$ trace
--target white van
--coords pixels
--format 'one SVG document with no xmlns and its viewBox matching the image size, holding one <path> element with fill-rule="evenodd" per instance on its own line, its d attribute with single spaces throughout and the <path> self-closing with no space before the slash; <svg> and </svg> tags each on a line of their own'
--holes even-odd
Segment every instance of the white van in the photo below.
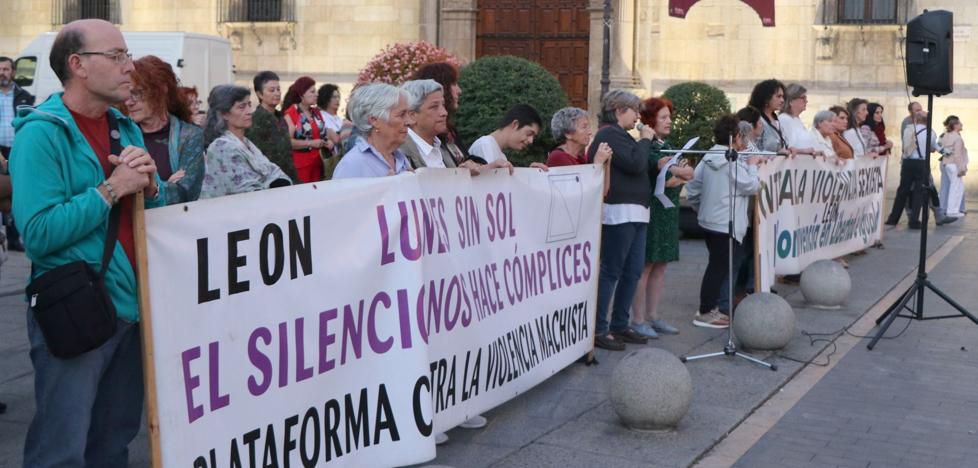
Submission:
<svg viewBox="0 0 978 468">
<path fill-rule="evenodd" d="M 234 84 L 234 78 L 230 43 L 222 37 L 194 33 L 174 32 L 123 32 L 128 48 L 134 59 L 149 55 L 155 55 L 173 66 L 174 71 L 182 86 L 195 86 L 204 103 L 211 88 L 220 84 Z M 36 104 L 42 103 L 49 95 L 62 89 L 61 84 L 50 66 L 49 55 L 56 33 L 49 32 L 38 35 L 15 60 L 16 71 L 15 82 L 36 97 Z"/>
</svg>

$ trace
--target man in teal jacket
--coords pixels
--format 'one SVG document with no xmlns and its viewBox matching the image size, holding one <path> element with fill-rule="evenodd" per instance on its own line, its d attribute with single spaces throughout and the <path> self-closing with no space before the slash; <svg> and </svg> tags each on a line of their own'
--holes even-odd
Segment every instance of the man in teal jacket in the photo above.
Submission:
<svg viewBox="0 0 978 468">
<path fill-rule="evenodd" d="M 15 196 L 14 214 L 33 265 L 32 279 L 56 267 L 82 259 L 96 269 L 100 267 L 110 209 L 114 204 L 122 204 L 118 239 L 104 279 L 118 314 L 117 333 L 99 348 L 68 360 L 51 355 L 30 308 L 27 313 L 31 360 L 34 366 L 36 411 L 25 442 L 24 465 L 32 467 L 69 466 L 125 467 L 128 462 L 127 446 L 139 431 L 143 397 L 142 371 L 131 210 L 135 193 L 144 192 L 147 207 L 164 205 L 165 197 L 152 158 L 145 152 L 139 127 L 112 107 L 130 96 L 132 63 L 122 34 L 110 23 L 99 20 L 80 20 L 65 26 L 54 41 L 50 55 L 51 66 L 64 86 L 64 93 L 55 94 L 37 108 L 23 111 L 14 122 L 17 132 L 10 167 Z M 123 150 L 117 155 L 110 155 L 110 118 L 116 122 Z"/>
</svg>

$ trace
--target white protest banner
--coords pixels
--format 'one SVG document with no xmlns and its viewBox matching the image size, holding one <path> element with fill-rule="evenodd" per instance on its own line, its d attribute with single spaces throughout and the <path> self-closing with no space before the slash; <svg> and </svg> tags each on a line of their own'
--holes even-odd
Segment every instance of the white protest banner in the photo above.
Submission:
<svg viewBox="0 0 978 468">
<path fill-rule="evenodd" d="M 870 247 L 882 238 L 883 199 L 886 171 L 886 158 L 865 158 L 848 161 L 841 166 L 811 157 L 801 156 L 794 158 L 777 158 L 760 167 L 758 173 L 761 183 L 756 206 L 758 285 L 758 291 L 769 291 L 777 275 L 799 274 L 808 265 L 820 259 L 831 259 Z"/>
<path fill-rule="evenodd" d="M 515 397 L 576 360 L 592 349 L 603 174 L 598 166 L 587 165 L 541 171 L 528 169 L 469 177 L 465 170 L 438 170 L 374 179 L 332 181 L 214 199 L 146 211 L 150 324 L 152 366 L 159 432 L 160 466 L 214 467 L 303 466 L 392 466 L 424 462 L 436 456 L 433 435 Z"/>
</svg>

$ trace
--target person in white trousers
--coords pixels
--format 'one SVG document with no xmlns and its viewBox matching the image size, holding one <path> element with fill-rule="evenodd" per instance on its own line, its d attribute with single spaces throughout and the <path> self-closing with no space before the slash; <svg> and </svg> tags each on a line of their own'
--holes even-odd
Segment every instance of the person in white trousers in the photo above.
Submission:
<svg viewBox="0 0 978 468">
<path fill-rule="evenodd" d="M 942 176 L 942 182 L 947 182 L 947 191 L 942 183 L 941 198 L 941 205 L 946 208 L 945 216 L 960 217 L 964 215 L 962 208 L 964 196 L 964 177 L 967 171 L 968 161 L 968 153 L 960 133 L 963 126 L 958 116 L 951 115 L 944 122 L 946 133 L 941 137 L 942 156 L 941 160 Z"/>
</svg>

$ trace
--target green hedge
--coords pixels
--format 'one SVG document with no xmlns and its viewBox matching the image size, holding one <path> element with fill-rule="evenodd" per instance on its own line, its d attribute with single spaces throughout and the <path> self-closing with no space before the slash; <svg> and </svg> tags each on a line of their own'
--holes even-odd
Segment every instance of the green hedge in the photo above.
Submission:
<svg viewBox="0 0 978 468">
<path fill-rule="evenodd" d="M 731 105 L 724 92 L 718 88 L 701 82 L 687 82 L 672 86 L 666 90 L 663 96 L 671 100 L 674 106 L 672 130 L 669 139 L 674 146 L 680 146 L 693 137 L 701 137 L 694 149 L 706 150 L 713 145 L 713 128 L 716 121 L 722 116 L 731 112 Z"/>
<path fill-rule="evenodd" d="M 462 93 L 455 123 L 461 138 L 467 144 L 474 142 L 478 137 L 491 133 L 509 108 L 516 104 L 522 103 L 532 105 L 540 114 L 543 124 L 540 135 L 526 151 L 507 155 L 516 166 L 527 166 L 531 162 L 545 162 L 547 152 L 554 144 L 549 127 L 551 117 L 558 109 L 568 106 L 568 100 L 557 79 L 541 66 L 533 62 L 513 56 L 488 56 L 479 59 L 462 68 L 459 80 Z"/>
</svg>

